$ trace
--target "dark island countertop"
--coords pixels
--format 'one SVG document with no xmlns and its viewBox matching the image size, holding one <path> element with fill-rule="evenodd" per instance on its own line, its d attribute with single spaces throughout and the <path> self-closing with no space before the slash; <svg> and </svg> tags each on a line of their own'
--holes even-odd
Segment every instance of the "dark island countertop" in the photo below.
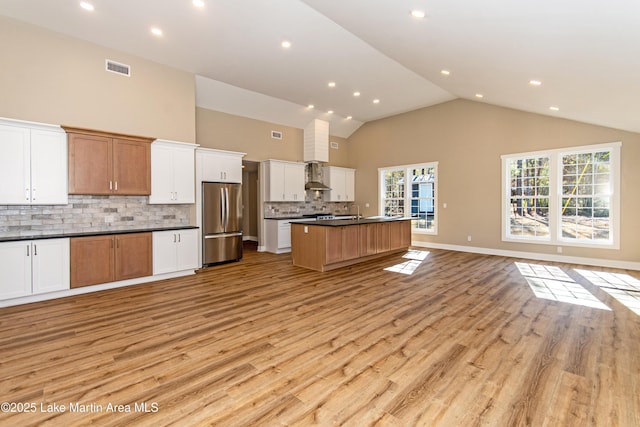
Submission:
<svg viewBox="0 0 640 427">
<path fill-rule="evenodd" d="M 165 226 L 136 228 L 118 227 L 103 228 L 96 230 L 76 231 L 62 232 L 47 234 L 44 232 L 35 232 L 32 234 L 25 233 L 20 235 L 12 235 L 8 233 L 0 233 L 0 242 L 36 240 L 62 238 L 94 236 L 116 234 L 124 234 L 159 231 L 167 231 L 196 229 L 200 227 L 189 225 L 182 226 Z"/>
<path fill-rule="evenodd" d="M 410 221 L 411 217 L 365 217 L 357 219 L 343 219 L 310 221 L 300 221 L 292 220 L 290 224 L 301 224 L 315 226 L 322 226 L 331 227 L 346 226 L 364 224 L 370 224 L 400 221 Z"/>
</svg>

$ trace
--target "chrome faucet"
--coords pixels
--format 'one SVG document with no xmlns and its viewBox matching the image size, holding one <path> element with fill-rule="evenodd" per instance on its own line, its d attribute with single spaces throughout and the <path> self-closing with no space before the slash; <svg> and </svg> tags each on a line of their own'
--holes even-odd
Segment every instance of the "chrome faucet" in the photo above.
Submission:
<svg viewBox="0 0 640 427">
<path fill-rule="evenodd" d="M 354 205 L 357 209 L 357 215 L 355 219 L 358 220 L 360 219 L 360 210 L 359 205 L 356 204 Z"/>
</svg>

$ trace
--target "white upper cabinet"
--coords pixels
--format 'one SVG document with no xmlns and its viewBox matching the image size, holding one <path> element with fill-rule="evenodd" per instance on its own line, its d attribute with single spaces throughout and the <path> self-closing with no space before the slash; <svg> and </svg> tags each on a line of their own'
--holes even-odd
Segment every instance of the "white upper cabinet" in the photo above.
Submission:
<svg viewBox="0 0 640 427">
<path fill-rule="evenodd" d="M 220 150 L 198 148 L 196 151 L 196 162 L 199 174 L 200 181 L 213 182 L 219 182 L 242 183 L 242 158 L 246 153 L 235 152 Z"/>
<path fill-rule="evenodd" d="M 265 201 L 294 201 L 305 202 L 305 163 L 272 160 L 268 160 L 263 163 L 265 167 Z"/>
<path fill-rule="evenodd" d="M 355 169 L 330 166 L 323 168 L 323 182 L 332 189 L 324 192 L 325 201 L 337 202 L 350 201 L 355 201 Z"/>
<path fill-rule="evenodd" d="M 66 133 L 59 127 L 34 123 L 0 119 L 0 192 L 0 204 L 11 205 L 45 205 L 68 204 L 67 140 Z"/>
<path fill-rule="evenodd" d="M 151 146 L 151 192 L 149 199 L 149 204 L 190 204 L 195 203 L 195 158 L 194 151 L 198 145 L 192 144 L 161 140 L 155 140 Z"/>
</svg>

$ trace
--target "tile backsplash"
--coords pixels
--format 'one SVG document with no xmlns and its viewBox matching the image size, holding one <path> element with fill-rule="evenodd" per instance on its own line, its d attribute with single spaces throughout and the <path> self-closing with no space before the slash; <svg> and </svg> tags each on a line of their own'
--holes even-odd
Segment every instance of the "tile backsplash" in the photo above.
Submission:
<svg viewBox="0 0 640 427">
<path fill-rule="evenodd" d="M 0 205 L 0 235 L 5 236 L 57 234 L 67 232 L 100 231 L 125 227 L 130 228 L 164 227 L 189 225 L 191 205 L 148 205 L 148 196 L 87 196 L 69 195 L 69 204 L 56 206 L 14 206 Z"/>
<path fill-rule="evenodd" d="M 270 218 L 287 217 L 318 213 L 325 213 L 337 215 L 353 215 L 357 213 L 354 202 L 324 202 L 322 193 L 318 192 L 307 191 L 305 202 L 264 202 L 264 218 Z"/>
</svg>

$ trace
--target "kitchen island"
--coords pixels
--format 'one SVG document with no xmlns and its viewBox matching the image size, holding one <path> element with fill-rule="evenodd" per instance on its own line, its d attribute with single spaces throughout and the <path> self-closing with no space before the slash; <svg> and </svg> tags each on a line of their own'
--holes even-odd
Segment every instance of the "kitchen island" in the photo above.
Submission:
<svg viewBox="0 0 640 427">
<path fill-rule="evenodd" d="M 375 217 L 356 219 L 326 220 L 307 222 L 291 220 L 291 250 L 293 265 L 320 271 L 327 271 L 365 261 L 392 253 L 407 250 L 411 244 L 411 219 L 402 217 Z"/>
</svg>

